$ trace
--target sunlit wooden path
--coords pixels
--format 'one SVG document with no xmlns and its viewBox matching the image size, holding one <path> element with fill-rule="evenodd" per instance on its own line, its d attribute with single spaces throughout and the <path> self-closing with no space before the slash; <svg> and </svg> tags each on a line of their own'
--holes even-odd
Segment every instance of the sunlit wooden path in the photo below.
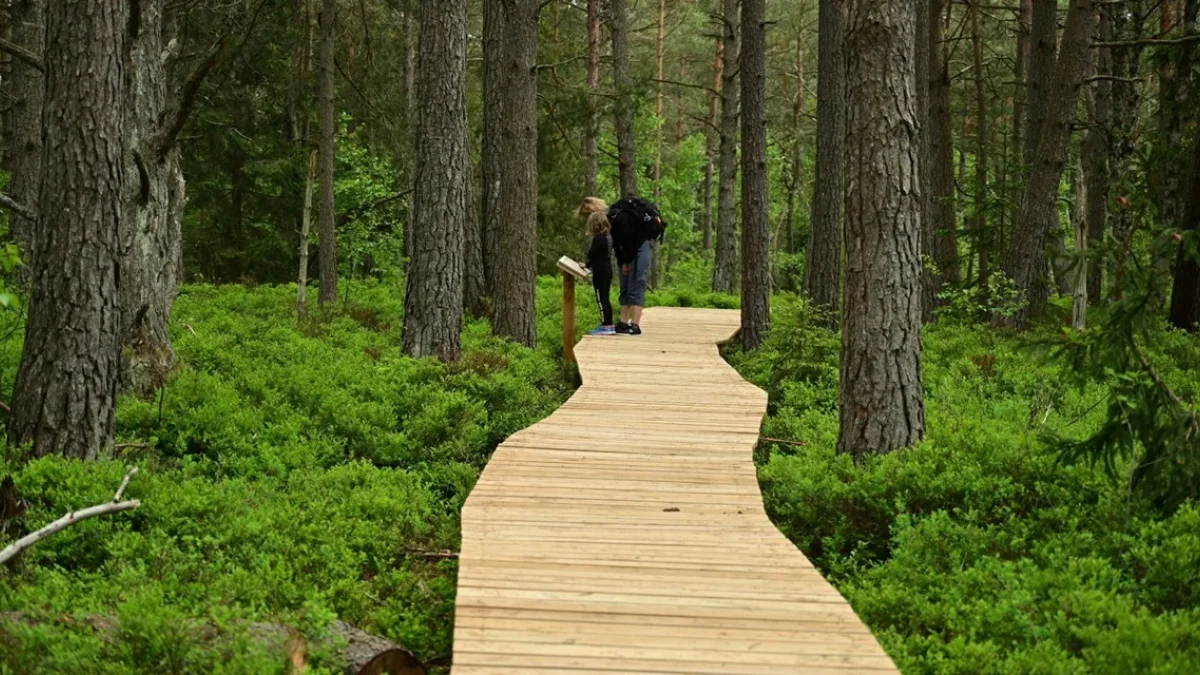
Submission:
<svg viewBox="0 0 1200 675">
<path fill-rule="evenodd" d="M 717 344 L 732 337 L 738 327 L 737 311 L 653 308 L 643 318 L 644 335 L 584 339 L 576 350 L 584 386 L 551 417 L 514 435 L 499 447 L 463 509 L 453 663 L 453 675 L 652 673 L 791 675 L 801 673 L 896 673 L 896 669 L 851 608 L 767 518 L 751 458 L 767 403 L 765 393 L 746 382 L 719 356 Z"/>
</svg>

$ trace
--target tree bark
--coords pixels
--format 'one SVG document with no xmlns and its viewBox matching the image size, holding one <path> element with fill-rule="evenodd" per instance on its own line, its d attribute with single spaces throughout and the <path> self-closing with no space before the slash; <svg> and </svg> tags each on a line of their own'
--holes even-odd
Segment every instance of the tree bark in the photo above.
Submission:
<svg viewBox="0 0 1200 675">
<path fill-rule="evenodd" d="M 1006 258 L 1004 271 L 1025 294 L 1025 305 L 1010 317 L 997 317 L 997 323 L 1008 327 L 1022 329 L 1027 327 L 1031 318 L 1040 315 L 1044 310 L 1048 295 L 1046 255 L 1046 243 L 1050 228 L 1057 219 L 1057 199 L 1059 186 L 1068 157 L 1072 125 L 1076 116 L 1077 96 L 1088 61 L 1094 16 L 1090 0 L 1072 0 L 1064 32 L 1062 50 L 1054 69 L 1051 87 L 1046 91 L 1049 101 L 1038 135 L 1038 147 L 1019 218 L 1015 225 L 1013 244 Z"/>
<path fill-rule="evenodd" d="M 489 284 L 493 294 L 493 333 L 532 348 L 536 341 L 536 266 L 538 173 L 537 158 L 537 20 L 539 5 L 538 0 L 486 0 L 484 7 L 484 181 L 489 191 L 486 197 L 485 244 L 492 246 L 485 251 L 492 274 Z"/>
<path fill-rule="evenodd" d="M 723 0 L 721 22 L 723 33 L 720 140 L 719 147 L 719 176 L 715 258 L 714 262 L 713 291 L 720 293 L 735 293 L 737 282 L 737 216 L 736 193 L 738 159 L 739 55 L 738 0 Z"/>
<path fill-rule="evenodd" d="M 142 0 L 139 4 L 139 30 L 131 38 L 130 61 L 132 68 L 125 130 L 129 153 L 125 156 L 126 188 L 121 239 L 122 264 L 120 277 L 121 337 L 121 389 L 147 396 L 163 384 L 178 362 L 169 337 L 169 323 L 178 284 L 182 276 L 182 221 L 187 192 L 180 164 L 180 149 L 172 137 L 168 147 L 158 147 L 169 119 L 181 104 L 182 95 L 169 87 L 169 62 L 162 58 L 175 38 L 177 17 L 170 12 L 166 0 Z"/>
<path fill-rule="evenodd" d="M 609 22 L 612 44 L 612 70 L 615 90 L 614 123 L 618 152 L 619 183 L 622 196 L 639 196 L 634 123 L 634 116 L 636 109 L 635 93 L 630 72 L 629 31 L 629 19 L 625 0 L 608 0 Z"/>
<path fill-rule="evenodd" d="M 988 155 L 989 131 L 982 37 L 979 24 L 980 0 L 971 0 L 969 8 L 971 31 L 974 96 L 975 150 L 973 201 L 970 227 L 978 260 L 978 278 L 981 288 L 987 285 L 991 270 L 990 256 L 992 242 L 987 228 Z"/>
<path fill-rule="evenodd" d="M 766 88 L 766 0 L 741 0 L 742 44 L 740 62 L 741 78 L 742 188 L 742 218 L 743 228 L 742 245 L 741 322 L 740 337 L 744 349 L 756 349 L 764 343 L 770 330 L 770 277 L 769 254 L 770 249 L 765 92 Z"/>
<path fill-rule="evenodd" d="M 845 72 L 843 47 L 846 3 L 840 0 L 819 0 L 818 71 L 816 160 L 810 234 L 808 243 L 805 272 L 804 291 L 816 307 L 829 311 L 833 317 L 839 304 L 842 252 L 843 166 L 846 107 Z"/>
<path fill-rule="evenodd" d="M 790 177 L 788 183 L 786 219 L 786 252 L 790 255 L 797 252 L 795 237 L 797 208 L 801 180 L 803 175 L 804 139 L 802 132 L 802 124 L 806 100 L 806 88 L 804 56 L 804 34 L 798 34 L 796 38 L 796 88 L 792 103 L 792 143 L 790 163 Z M 796 279 L 788 279 L 788 288 L 794 292 Z"/>
<path fill-rule="evenodd" d="M 1141 46 L 1125 45 L 1111 48 L 1113 68 L 1111 123 L 1109 127 L 1112 175 L 1122 181 L 1134 172 L 1134 156 L 1139 123 L 1139 110 L 1140 98 L 1136 82 L 1141 72 Z M 1131 242 L 1133 219 L 1133 209 L 1122 207 L 1113 210 L 1110 223 L 1115 250 L 1112 266 L 1112 282 L 1108 286 L 1114 296 L 1119 297 L 1122 286 L 1123 269 Z M 1135 43 L 1143 37 L 1145 10 L 1143 0 L 1133 0 L 1111 14 L 1114 41 Z"/>
<path fill-rule="evenodd" d="M 299 255 L 296 316 L 303 316 L 307 302 L 307 284 L 309 260 L 309 247 L 313 185 L 316 177 L 317 161 L 316 152 L 311 155 L 305 183 L 304 206 L 301 218 L 301 227 L 299 249 Z"/>
<path fill-rule="evenodd" d="M 925 224 L 931 222 L 932 203 L 931 199 L 933 178 L 931 156 L 933 140 L 930 134 L 931 54 L 933 47 L 931 43 L 932 32 L 931 23 L 936 19 L 930 12 L 931 0 L 914 0 L 912 8 L 914 12 L 914 61 L 916 108 L 918 126 L 919 156 L 918 170 L 921 193 L 921 249 L 922 254 L 921 275 L 921 303 L 922 321 L 928 322 L 933 320 L 933 311 L 936 301 L 936 279 L 926 260 L 930 258 L 933 244 L 931 231 Z"/>
<path fill-rule="evenodd" d="M 481 317 L 486 315 L 487 303 L 487 293 L 479 215 L 479 200 L 476 194 L 476 186 L 480 184 L 479 173 L 475 167 L 471 167 L 471 172 L 465 183 L 466 205 L 464 224 L 463 308 L 470 316 Z"/>
<path fill-rule="evenodd" d="M 956 226 L 953 141 L 951 111 L 951 82 L 947 52 L 944 42 L 944 26 L 943 15 L 947 4 L 946 0 L 930 0 L 930 24 L 931 58 L 930 73 L 929 153 L 930 171 L 929 222 L 923 224 L 927 235 L 924 239 L 932 242 L 932 254 L 938 273 L 935 283 L 938 289 L 945 285 L 958 283 L 960 275 Z"/>
<path fill-rule="evenodd" d="M 119 373 L 119 278 L 122 202 L 125 186 L 125 130 L 128 84 L 127 55 L 130 6 L 127 0 L 77 0 L 49 3 L 46 8 L 45 95 L 43 170 L 32 273 L 33 285 L 23 351 L 14 391 L 8 439 L 15 444 L 30 444 L 37 455 L 60 453 L 69 457 L 90 459 L 113 442 L 115 405 Z"/>
<path fill-rule="evenodd" d="M 720 134 L 717 126 L 720 114 L 721 97 L 718 93 L 722 86 L 722 77 L 724 42 L 722 37 L 715 39 L 716 51 L 713 63 L 713 93 L 709 96 L 710 105 L 708 123 L 706 130 L 706 160 L 704 186 L 703 248 L 707 251 L 713 248 L 714 218 L 713 189 L 717 157 L 717 150 Z"/>
<path fill-rule="evenodd" d="M 1029 69 L 1027 85 L 1026 120 L 1023 150 L 1025 164 L 1030 168 L 1034 163 L 1052 89 L 1057 53 L 1057 2 L 1053 0 L 1033 0 L 1032 4 Z"/>
<path fill-rule="evenodd" d="M 336 13 L 336 0 L 323 0 L 320 16 L 320 67 L 319 102 L 320 112 L 319 167 L 319 261 L 320 277 L 318 299 L 321 306 L 335 302 L 337 295 L 337 258 L 335 225 L 334 180 L 335 147 L 334 60 Z"/>
<path fill-rule="evenodd" d="M 1181 246 L 1177 257 L 1169 317 L 1170 324 L 1193 333 L 1200 331 L 1200 246 L 1196 246 L 1189 252 L 1185 246 Z M 1200 133 L 1197 133 L 1193 141 L 1192 163 L 1188 199 L 1182 223 L 1182 231 L 1186 233 L 1200 233 Z"/>
<path fill-rule="evenodd" d="M 42 117 L 44 80 L 42 72 L 22 59 L 14 58 L 10 63 L 7 92 L 11 97 L 11 107 L 4 119 L 5 151 L 5 167 L 11 178 L 7 191 L 15 200 L 24 205 L 34 206 L 39 203 L 42 154 Z M 40 56 L 44 53 L 45 26 L 45 0 L 13 0 L 9 10 L 12 41 L 32 54 Z M 10 209 L 10 229 L 22 255 L 26 270 L 31 270 L 35 222 Z"/>
<path fill-rule="evenodd" d="M 446 362 L 459 359 L 463 286 L 463 237 L 468 215 L 468 181 L 470 175 L 466 102 L 466 51 L 468 24 L 467 0 L 423 0 L 421 4 L 417 72 L 417 111 L 416 168 L 410 254 L 402 345 L 404 353 L 418 357 L 434 356 Z"/>
<path fill-rule="evenodd" d="M 1107 203 L 1110 186 L 1109 162 L 1110 142 L 1109 130 L 1112 100 L 1112 81 L 1105 79 L 1098 79 L 1090 84 L 1089 91 L 1085 91 L 1089 121 L 1081 149 L 1085 185 L 1084 190 L 1087 197 L 1085 218 L 1088 246 L 1092 247 L 1103 241 L 1107 228 Z M 1102 268 L 1097 261 L 1089 261 L 1086 282 L 1088 301 L 1094 303 L 1099 301 L 1102 281 Z M 1107 48 L 1098 48 L 1095 54 L 1097 75 L 1104 76 L 1112 75 L 1111 51 Z M 1099 36 L 1101 41 L 1111 40 L 1111 7 L 1100 7 L 1099 12 Z"/>
<path fill-rule="evenodd" d="M 585 176 L 586 192 L 588 196 L 596 196 L 598 192 L 597 180 L 599 161 L 598 148 L 600 45 L 600 8 L 601 0 L 587 0 L 588 56 L 587 85 L 589 89 L 587 99 L 588 110 L 583 145 L 585 160 Z"/>
<path fill-rule="evenodd" d="M 848 0 L 844 51 L 847 84 L 846 165 L 853 173 L 847 183 L 845 204 L 847 261 L 841 360 L 841 425 L 838 450 L 859 457 L 872 453 L 885 453 L 917 443 L 925 436 L 925 419 L 921 363 L 921 276 L 920 267 L 921 207 L 914 57 L 915 13 L 903 3 L 882 3 L 871 0 Z"/>
</svg>

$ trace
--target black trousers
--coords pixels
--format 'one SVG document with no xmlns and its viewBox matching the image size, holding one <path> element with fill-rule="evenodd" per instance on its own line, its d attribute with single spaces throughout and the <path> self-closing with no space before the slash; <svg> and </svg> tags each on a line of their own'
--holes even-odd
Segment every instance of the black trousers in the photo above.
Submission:
<svg viewBox="0 0 1200 675">
<path fill-rule="evenodd" d="M 608 326 L 613 324 L 613 308 L 611 302 L 610 295 L 612 280 L 611 275 L 593 275 L 593 285 L 602 320 L 602 325 Z"/>
</svg>

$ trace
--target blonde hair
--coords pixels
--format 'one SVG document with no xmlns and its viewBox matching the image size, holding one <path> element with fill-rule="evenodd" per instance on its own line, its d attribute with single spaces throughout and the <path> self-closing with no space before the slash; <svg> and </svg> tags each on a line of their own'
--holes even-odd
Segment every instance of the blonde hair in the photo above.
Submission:
<svg viewBox="0 0 1200 675">
<path fill-rule="evenodd" d="M 610 223 L 604 211 L 595 211 L 588 215 L 586 227 L 589 236 L 605 235 L 610 232 Z"/>
<path fill-rule="evenodd" d="M 608 205 L 601 199 L 596 197 L 587 197 L 576 211 L 576 215 L 580 217 L 586 218 L 595 213 L 606 213 L 608 209 Z"/>
</svg>

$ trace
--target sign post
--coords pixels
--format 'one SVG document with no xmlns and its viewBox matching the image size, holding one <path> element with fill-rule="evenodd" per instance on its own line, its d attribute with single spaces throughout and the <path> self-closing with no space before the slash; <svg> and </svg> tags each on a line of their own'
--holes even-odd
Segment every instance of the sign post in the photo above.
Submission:
<svg viewBox="0 0 1200 675">
<path fill-rule="evenodd" d="M 563 291 L 563 357 L 565 362 L 569 364 L 576 362 L 574 351 L 576 329 L 575 324 L 575 285 L 577 279 L 585 279 L 590 274 L 576 262 L 565 256 L 559 259 L 557 266 L 562 273 Z"/>
</svg>

